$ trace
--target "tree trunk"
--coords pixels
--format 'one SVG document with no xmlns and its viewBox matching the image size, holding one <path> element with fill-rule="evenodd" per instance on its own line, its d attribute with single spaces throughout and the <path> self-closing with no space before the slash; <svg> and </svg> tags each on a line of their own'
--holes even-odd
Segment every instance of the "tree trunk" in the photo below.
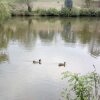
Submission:
<svg viewBox="0 0 100 100">
<path fill-rule="evenodd" d="M 30 3 L 30 1 L 28 0 L 26 0 L 26 3 L 28 8 L 28 12 L 31 12 L 32 10 Z"/>
<path fill-rule="evenodd" d="M 26 5 L 28 6 L 28 11 L 31 12 L 32 12 L 32 8 L 31 8 L 30 4 Z"/>
</svg>

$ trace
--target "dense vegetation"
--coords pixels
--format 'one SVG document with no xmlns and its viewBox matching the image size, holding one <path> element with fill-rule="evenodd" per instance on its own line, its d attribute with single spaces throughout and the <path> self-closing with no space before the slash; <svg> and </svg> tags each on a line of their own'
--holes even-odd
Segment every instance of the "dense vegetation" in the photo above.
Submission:
<svg viewBox="0 0 100 100">
<path fill-rule="evenodd" d="M 10 7 L 8 3 L 9 2 L 7 2 L 4 0 L 0 0 L 0 19 L 4 19 L 6 17 L 10 16 Z"/>
<path fill-rule="evenodd" d="M 49 8 L 51 9 L 38 9 L 34 11 L 30 12 L 22 10 L 14 12 L 12 12 L 12 15 L 15 16 L 32 16 L 36 15 L 43 16 L 56 16 L 71 17 L 79 17 L 83 16 L 86 17 L 84 16 L 96 17 L 100 17 L 100 9 L 90 9 L 86 8 L 82 9 L 78 9 L 74 8 L 70 10 L 69 8 L 63 8 L 60 10 L 58 10 L 54 8 Z"/>
<path fill-rule="evenodd" d="M 90 16 L 94 17 L 95 15 L 95 17 L 100 16 L 100 9 L 98 8 L 99 9 L 90 8 L 90 4 L 91 0 L 85 0 L 86 4 L 86 8 L 79 9 L 75 8 L 73 8 L 73 0 L 64 0 L 65 7 L 62 7 L 61 10 L 57 10 L 56 8 L 45 9 L 41 9 L 33 10 L 32 7 L 31 3 L 34 1 L 38 1 L 36 0 L 8 0 L 10 1 L 4 0 L 0 0 L 0 19 L 5 19 L 3 18 L 7 17 L 11 15 L 16 16 L 32 16 L 36 15 L 43 16 L 59 16 L 70 17 L 85 16 Z M 15 4 L 19 4 L 19 6 L 21 6 L 20 4 L 25 4 L 27 6 L 27 10 L 14 10 L 13 8 L 17 7 L 15 5 Z"/>
<path fill-rule="evenodd" d="M 68 84 L 67 88 L 62 92 L 62 96 L 67 100 L 100 100 L 99 90 L 100 88 L 100 75 L 96 73 L 96 70 L 92 72 L 85 75 L 75 74 L 76 73 L 67 72 L 63 73 L 64 75 L 63 79 L 64 78 L 67 78 Z M 74 94 L 74 96 L 71 95 Z"/>
</svg>

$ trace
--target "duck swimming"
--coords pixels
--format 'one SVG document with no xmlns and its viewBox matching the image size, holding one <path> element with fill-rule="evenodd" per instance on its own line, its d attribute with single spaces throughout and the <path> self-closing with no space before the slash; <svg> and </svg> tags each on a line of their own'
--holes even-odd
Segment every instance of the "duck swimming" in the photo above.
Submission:
<svg viewBox="0 0 100 100">
<path fill-rule="evenodd" d="M 35 64 L 39 63 L 37 64 L 41 64 L 41 59 L 38 60 L 40 61 L 37 61 L 33 60 L 33 63 Z"/>
<path fill-rule="evenodd" d="M 66 62 L 62 63 L 59 63 L 58 65 L 59 67 L 64 66 L 65 68 Z"/>
</svg>

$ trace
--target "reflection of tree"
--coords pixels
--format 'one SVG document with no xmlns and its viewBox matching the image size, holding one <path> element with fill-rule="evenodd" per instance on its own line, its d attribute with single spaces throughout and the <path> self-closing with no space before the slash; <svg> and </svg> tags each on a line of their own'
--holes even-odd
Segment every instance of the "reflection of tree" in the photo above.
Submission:
<svg viewBox="0 0 100 100">
<path fill-rule="evenodd" d="M 8 55 L 5 53 L 0 53 L 0 63 L 5 62 L 3 61 L 8 61 Z"/>
<path fill-rule="evenodd" d="M 0 49 L 2 49 L 7 48 L 8 42 L 8 37 L 7 39 L 6 34 L 3 28 L 3 26 L 0 26 Z"/>
<path fill-rule="evenodd" d="M 99 28 L 98 22 L 96 22 L 96 25 L 95 25 L 93 37 L 90 43 L 89 49 L 89 53 L 90 52 L 92 56 L 96 57 L 100 56 L 100 33 L 98 32 Z"/>
<path fill-rule="evenodd" d="M 27 48 L 33 47 L 31 46 L 35 43 L 36 39 L 36 34 L 33 29 L 32 19 L 31 18 L 27 19 L 23 19 L 17 18 L 19 19 L 14 18 L 16 19 L 11 20 L 4 24 L 6 25 L 3 25 L 4 29 L 2 30 L 0 31 L 2 31 L 2 35 L 6 34 L 5 35 L 5 36 L 9 43 L 9 40 L 16 41 L 16 40 L 20 43 Z M 3 39 L 2 37 L 3 41 L 6 41 Z"/>
<path fill-rule="evenodd" d="M 2 25 L 4 24 L 0 25 L 0 63 L 5 62 L 3 61 L 8 61 L 8 56 L 6 52 L 3 51 L 6 50 L 8 45 L 9 39 L 8 37 L 7 39 L 7 35 L 5 31 L 5 27 Z"/>
<path fill-rule="evenodd" d="M 77 36 L 82 44 L 90 44 L 88 45 L 89 47 L 89 53 L 90 51 L 91 55 L 96 56 L 94 57 L 100 56 L 100 41 L 99 36 L 100 38 L 99 29 L 99 22 L 98 24 L 95 20 L 95 24 L 92 24 L 94 25 L 87 23 L 89 22 L 84 23 L 81 29 L 77 32 Z M 91 28 L 92 27 L 94 28 Z"/>
<path fill-rule="evenodd" d="M 54 32 L 52 31 L 47 30 L 49 31 L 42 31 L 42 29 L 39 33 L 40 39 L 45 42 L 52 42 L 54 37 Z"/>
<path fill-rule="evenodd" d="M 75 43 L 76 39 L 75 35 L 71 30 L 71 22 L 69 22 L 65 23 L 67 22 L 63 23 L 63 31 L 61 35 L 64 41 L 66 42 Z"/>
<path fill-rule="evenodd" d="M 100 56 L 100 44 L 95 43 L 95 41 L 92 41 L 89 49 L 90 49 L 91 56 L 92 54 L 95 58 L 96 57 Z"/>
<path fill-rule="evenodd" d="M 58 33 L 60 33 L 61 38 L 67 43 L 72 43 L 74 44 L 78 42 L 78 43 L 83 44 L 88 47 L 89 45 L 89 51 L 92 55 L 97 56 L 99 56 L 100 54 L 100 31 L 99 27 L 100 27 L 99 23 L 100 21 L 96 19 L 92 21 L 90 20 L 86 21 L 86 19 L 74 20 L 76 19 L 67 19 L 49 18 L 15 18 L 11 20 L 9 20 L 5 23 L 0 26 L 0 49 L 5 48 L 7 48 L 7 46 L 9 43 L 9 41 L 17 41 L 17 43 L 19 43 L 27 49 L 33 48 L 38 38 L 42 39 L 40 40 L 46 43 L 50 43 L 56 39 L 57 37 L 58 39 Z M 98 23 L 95 22 L 97 21 Z"/>
<path fill-rule="evenodd" d="M 34 26 L 33 27 L 32 18 L 30 18 L 27 20 L 28 24 L 26 25 L 26 27 L 24 27 L 24 30 L 22 30 L 21 35 L 23 33 L 24 34 L 22 42 L 26 48 L 31 48 L 31 47 L 34 47 L 32 46 L 33 44 L 35 45 L 35 43 L 37 38 L 37 36 L 34 30 L 33 29 Z M 24 30 L 25 30 L 25 31 Z M 24 32 L 24 33 L 23 32 Z"/>
<path fill-rule="evenodd" d="M 85 23 L 81 29 L 78 33 L 79 34 L 77 34 L 81 42 L 81 43 L 85 44 L 90 42 L 91 40 L 91 33 L 89 29 L 89 24 L 87 23 Z"/>
</svg>

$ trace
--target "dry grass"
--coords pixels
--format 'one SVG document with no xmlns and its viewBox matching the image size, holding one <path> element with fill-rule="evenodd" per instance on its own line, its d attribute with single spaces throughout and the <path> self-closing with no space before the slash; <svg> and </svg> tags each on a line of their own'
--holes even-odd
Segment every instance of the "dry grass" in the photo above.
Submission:
<svg viewBox="0 0 100 100">
<path fill-rule="evenodd" d="M 53 2 L 34 2 L 33 5 L 33 9 L 42 8 L 47 9 L 51 8 L 62 9 L 60 8 L 64 5 L 63 2 L 51 1 Z"/>
</svg>

